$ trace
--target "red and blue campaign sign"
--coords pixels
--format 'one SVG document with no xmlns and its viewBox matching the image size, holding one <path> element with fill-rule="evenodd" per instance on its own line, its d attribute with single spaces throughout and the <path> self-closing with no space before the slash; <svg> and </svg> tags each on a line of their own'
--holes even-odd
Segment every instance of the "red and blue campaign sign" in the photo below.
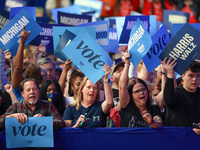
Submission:
<svg viewBox="0 0 200 150">
<path fill-rule="evenodd" d="M 159 55 L 160 55 L 162 51 L 168 43 L 170 41 L 170 37 L 168 32 L 166 26 L 163 24 L 161 28 L 152 36 L 152 42 L 153 42 L 150 49 L 147 54 L 143 57 L 143 62 L 144 62 L 147 69 L 149 73 L 155 69 L 158 65 L 160 65 L 161 60 L 159 59 Z"/>
<path fill-rule="evenodd" d="M 163 15 L 163 25 L 164 23 L 169 31 L 169 33 L 171 33 L 172 25 L 172 24 L 177 23 L 181 23 L 183 24 L 188 23 L 190 14 L 182 11 L 166 10 L 164 10 Z"/>
<path fill-rule="evenodd" d="M 127 16 L 126 15 L 124 24 L 123 29 L 121 35 L 119 39 L 119 43 L 127 44 L 129 40 L 130 34 L 132 29 L 136 23 L 137 21 L 137 19 L 138 17 L 143 24 L 146 29 L 150 34 L 152 36 L 156 31 L 156 17 L 154 16 Z"/>
<path fill-rule="evenodd" d="M 151 46 L 152 42 L 151 38 L 148 32 L 145 27 L 139 19 L 138 17 L 136 23 L 132 29 L 130 36 L 130 38 L 128 44 L 128 50 L 130 54 L 131 52 L 131 57 L 129 59 L 133 64 L 136 68 L 137 66 L 148 51 Z"/>
<path fill-rule="evenodd" d="M 163 61 L 165 57 L 169 58 L 171 57 L 177 61 L 177 65 L 174 68 L 174 69 L 178 74 L 182 75 L 185 71 L 195 59 L 198 55 L 200 51 L 199 52 L 200 46 L 200 32 L 189 24 L 185 24 L 176 34 L 170 41 L 167 45 L 162 52 L 159 57 Z"/>
<path fill-rule="evenodd" d="M 18 122 L 17 118 L 5 118 L 5 123 L 6 143 L 6 148 L 13 148 L 32 147 L 54 147 L 53 127 L 53 117 L 28 117 L 28 122 L 26 122 L 23 124 L 22 124 L 19 122 Z"/>
<path fill-rule="evenodd" d="M 0 31 L 0 46 L 4 51 L 7 50 L 8 50 L 13 53 L 13 57 L 14 56 L 16 55 L 19 44 L 20 38 L 20 34 L 23 30 L 24 25 L 25 26 L 27 31 L 31 31 L 30 32 L 29 38 L 26 41 L 25 45 L 29 44 L 42 30 L 42 29 L 38 23 L 23 9 L 5 26 Z"/>
<path fill-rule="evenodd" d="M 66 13 L 58 11 L 58 24 L 64 24 L 68 26 L 76 26 L 76 25 L 88 23 L 92 21 L 92 16 L 88 15 L 82 15 L 74 14 Z"/>
<path fill-rule="evenodd" d="M 85 30 L 82 30 L 62 51 L 84 74 L 91 80 L 91 82 L 95 84 L 105 73 L 102 69 L 103 69 L 103 67 L 106 63 L 110 66 L 112 66 L 113 63 L 112 60 L 105 50 L 97 43 L 95 39 L 90 36 Z"/>
</svg>

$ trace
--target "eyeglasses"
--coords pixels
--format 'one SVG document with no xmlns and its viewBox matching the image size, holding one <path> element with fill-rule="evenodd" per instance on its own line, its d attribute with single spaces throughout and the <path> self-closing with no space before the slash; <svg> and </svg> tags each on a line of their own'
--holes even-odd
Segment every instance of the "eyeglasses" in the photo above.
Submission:
<svg viewBox="0 0 200 150">
<path fill-rule="evenodd" d="M 147 90 L 146 88 L 141 88 L 143 89 L 139 89 L 132 92 L 133 93 L 137 95 L 139 95 L 141 91 L 142 92 L 143 92 Z"/>
</svg>

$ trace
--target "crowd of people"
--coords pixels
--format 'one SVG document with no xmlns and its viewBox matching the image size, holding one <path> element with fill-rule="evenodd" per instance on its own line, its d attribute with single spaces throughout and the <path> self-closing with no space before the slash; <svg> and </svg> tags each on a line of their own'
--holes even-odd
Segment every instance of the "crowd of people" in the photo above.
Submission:
<svg viewBox="0 0 200 150">
<path fill-rule="evenodd" d="M 31 33 L 24 28 L 20 35 L 20 41 L 16 56 L 13 58 L 12 53 L 8 50 L 0 53 L 4 56 L 5 61 L 1 61 L 1 66 L 5 69 L 5 73 L 7 82 L 0 92 L 0 129 L 4 131 L 5 125 L 5 118 L 9 118 L 13 117 L 23 124 L 28 121 L 28 117 L 32 117 L 53 116 L 53 121 L 54 129 L 58 129 L 64 127 L 74 127 L 78 128 L 85 127 L 145 127 L 158 128 L 164 126 L 191 127 L 193 123 L 200 123 L 200 61 L 196 60 L 191 64 L 184 74 L 176 79 L 174 68 L 177 63 L 171 58 L 165 58 L 157 68 L 149 74 L 142 60 L 136 68 L 129 60 L 130 54 L 127 50 L 127 46 L 120 47 L 119 50 L 121 59 L 112 66 L 107 64 L 103 66 L 104 75 L 97 83 L 93 83 L 78 69 L 72 66 L 72 62 L 68 59 L 64 62 L 52 54 L 47 54 L 45 46 L 41 45 L 37 46 L 29 45 L 25 47 L 25 43 Z M 163 2 L 166 7 L 175 8 L 167 4 L 173 5 L 171 1 L 159 1 L 152 1 L 155 3 Z M 194 128 L 193 131 L 200 135 L 200 129 Z M 121 8 L 125 3 L 133 1 L 120 1 Z M 139 6 L 135 6 L 134 9 L 139 9 Z M 147 6 L 149 1 L 143 3 Z M 108 11 L 113 8 L 107 8 Z M 139 0 L 137 4 L 141 4 Z M 189 1 L 194 3 L 197 1 Z"/>
</svg>

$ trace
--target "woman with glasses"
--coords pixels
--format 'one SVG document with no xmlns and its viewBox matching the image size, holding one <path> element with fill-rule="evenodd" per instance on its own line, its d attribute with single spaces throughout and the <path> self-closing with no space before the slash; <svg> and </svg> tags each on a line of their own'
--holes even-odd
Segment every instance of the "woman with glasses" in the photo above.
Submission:
<svg viewBox="0 0 200 150">
<path fill-rule="evenodd" d="M 119 96 L 121 107 L 121 121 L 120 126 L 123 127 L 148 127 L 157 128 L 162 126 L 162 122 L 160 108 L 156 105 L 151 105 L 151 98 L 149 95 L 148 89 L 146 83 L 142 80 L 138 78 L 132 79 L 129 82 L 128 74 L 130 62 L 128 59 L 130 57 L 130 53 L 126 52 L 123 57 L 122 57 L 125 63 L 125 66 L 119 81 Z"/>
</svg>

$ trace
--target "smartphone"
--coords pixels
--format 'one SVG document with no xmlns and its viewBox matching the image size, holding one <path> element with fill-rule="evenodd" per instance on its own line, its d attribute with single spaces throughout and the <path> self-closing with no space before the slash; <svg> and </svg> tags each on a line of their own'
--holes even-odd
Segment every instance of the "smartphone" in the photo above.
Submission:
<svg viewBox="0 0 200 150">
<path fill-rule="evenodd" d="M 194 123 L 192 124 L 194 128 L 200 129 L 200 125 L 198 123 Z"/>
</svg>

